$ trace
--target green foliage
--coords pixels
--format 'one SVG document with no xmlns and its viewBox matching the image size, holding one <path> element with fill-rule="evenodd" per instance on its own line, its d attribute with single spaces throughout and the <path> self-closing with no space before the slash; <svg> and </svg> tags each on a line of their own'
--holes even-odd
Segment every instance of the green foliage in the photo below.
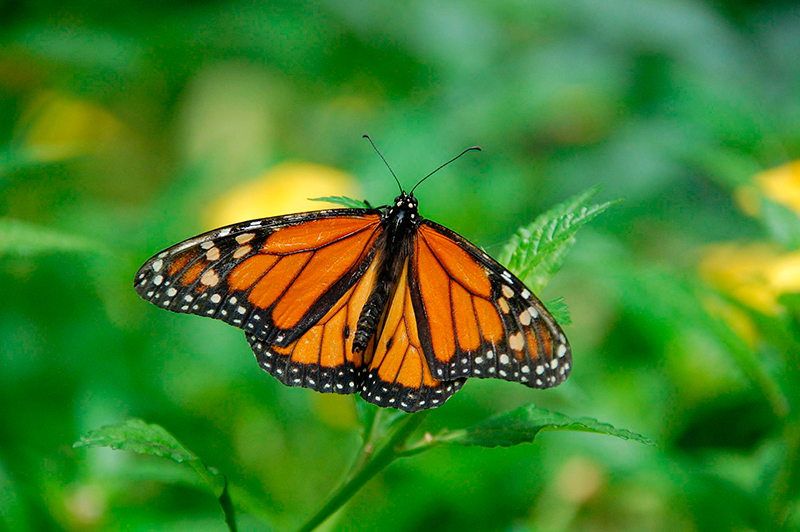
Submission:
<svg viewBox="0 0 800 532">
<path fill-rule="evenodd" d="M 765 229 L 772 237 L 777 242 L 786 248 L 792 250 L 800 249 L 800 216 L 788 208 L 775 202 L 765 198 L 761 198 L 760 212 L 759 217 Z"/>
<path fill-rule="evenodd" d="M 9 174 L 27 169 L 50 164 L 54 161 L 63 157 L 63 149 L 55 148 L 44 148 L 46 147 L 34 148 L 8 147 L 5 149 L 0 148 L 0 183 Z"/>
<path fill-rule="evenodd" d="M 237 529 L 233 505 L 228 490 L 228 484 L 226 478 L 213 468 L 209 468 L 197 457 L 161 426 L 147 423 L 139 419 L 130 419 L 120 424 L 107 426 L 90 432 L 74 443 L 73 447 L 109 447 L 120 450 L 130 450 L 140 454 L 146 454 L 169 459 L 178 463 L 186 463 L 205 481 L 217 497 L 229 529 L 233 532 Z"/>
<path fill-rule="evenodd" d="M 0 256 L 25 256 L 30 257 L 44 254 L 62 252 L 92 252 L 96 253 L 104 249 L 99 245 L 79 236 L 71 235 L 25 222 L 6 218 L 0 218 Z"/>
<path fill-rule="evenodd" d="M 562 295 L 548 300 L 545 305 L 557 322 L 563 326 L 572 324 L 572 321 L 568 306 L 566 304 Z"/>
<path fill-rule="evenodd" d="M 618 429 L 608 424 L 584 417 L 576 418 L 539 408 L 532 403 L 514 410 L 496 415 L 469 428 L 440 436 L 436 440 L 446 443 L 470 446 L 495 447 L 508 447 L 525 443 L 532 443 L 537 435 L 542 431 L 571 431 L 588 432 L 608 435 L 649 445 L 655 445 L 650 439 L 625 429 Z"/>
<path fill-rule="evenodd" d="M 359 208 L 363 209 L 369 207 L 366 202 L 358 200 L 353 199 L 345 196 L 326 196 L 328 197 L 309 198 L 310 200 L 315 201 L 325 202 L 338 204 L 343 206 L 347 208 Z"/>
<path fill-rule="evenodd" d="M 504 264 L 538 294 L 548 281 L 563 265 L 566 255 L 574 244 L 577 231 L 616 202 L 607 202 L 591 205 L 591 201 L 602 188 L 597 185 L 557 205 L 538 217 L 530 225 L 519 228 L 502 252 L 500 262 Z"/>
<path fill-rule="evenodd" d="M 172 460 L 179 463 L 189 461 L 198 460 L 198 458 L 181 444 L 163 428 L 154 424 L 149 424 L 139 419 L 130 419 L 121 424 L 106 426 L 90 432 L 73 445 L 73 447 L 108 447 L 121 450 L 130 450 L 140 454 L 148 454 Z"/>
</svg>

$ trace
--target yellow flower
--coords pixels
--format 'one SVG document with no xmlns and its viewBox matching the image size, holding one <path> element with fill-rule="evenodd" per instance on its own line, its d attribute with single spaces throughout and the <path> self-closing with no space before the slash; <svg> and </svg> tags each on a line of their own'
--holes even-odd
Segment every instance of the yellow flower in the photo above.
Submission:
<svg viewBox="0 0 800 532">
<path fill-rule="evenodd" d="M 765 196 L 775 202 L 783 205 L 791 209 L 800 214 L 800 160 L 798 160 L 763 172 L 757 175 L 755 179 L 757 186 L 761 189 Z"/>
<path fill-rule="evenodd" d="M 763 313 L 777 315 L 783 310 L 777 299 L 782 295 L 800 292 L 800 251 L 784 252 L 776 246 L 763 243 L 756 243 L 743 245 L 730 243 L 711 246 L 706 252 L 700 267 L 701 274 L 719 288 L 748 306 Z"/>
<path fill-rule="evenodd" d="M 347 173 L 326 166 L 308 163 L 295 162 L 278 165 L 254 180 L 234 188 L 218 200 L 211 208 L 209 214 L 209 221 L 212 228 L 247 220 L 291 213 L 340 207 L 331 203 L 312 201 L 307 198 L 331 196 L 340 196 L 359 197 L 360 192 L 355 179 Z"/>
<path fill-rule="evenodd" d="M 790 209 L 800 215 L 800 159 L 759 173 L 754 178 L 754 185 L 747 185 L 736 188 L 735 195 L 737 201 L 744 212 L 754 217 L 759 213 L 761 196 Z"/>
<path fill-rule="evenodd" d="M 126 131 L 125 126 L 107 109 L 93 102 L 45 90 L 33 99 L 21 118 L 18 129 L 23 136 L 23 145 L 43 161 L 53 161 L 94 152 L 105 147 L 118 140 L 120 134 Z"/>
</svg>

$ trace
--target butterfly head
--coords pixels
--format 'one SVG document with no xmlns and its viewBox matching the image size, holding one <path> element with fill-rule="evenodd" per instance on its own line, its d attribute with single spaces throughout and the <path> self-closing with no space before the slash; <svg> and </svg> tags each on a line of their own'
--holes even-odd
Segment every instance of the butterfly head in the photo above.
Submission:
<svg viewBox="0 0 800 532">
<path fill-rule="evenodd" d="M 418 200 L 411 194 L 402 191 L 394 200 L 385 212 L 385 216 L 390 220 L 390 224 L 394 226 L 397 231 L 402 227 L 416 226 L 421 221 L 418 211 Z"/>
<path fill-rule="evenodd" d="M 411 214 L 418 215 L 418 200 L 411 194 L 402 191 L 394 200 L 393 204 L 390 208 L 390 213 L 398 213 L 401 211 L 410 216 Z"/>
</svg>

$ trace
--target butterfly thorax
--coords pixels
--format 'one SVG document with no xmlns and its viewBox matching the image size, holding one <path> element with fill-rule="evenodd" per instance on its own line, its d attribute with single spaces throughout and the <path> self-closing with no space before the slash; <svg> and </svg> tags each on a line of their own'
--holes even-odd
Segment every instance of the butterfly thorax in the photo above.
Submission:
<svg viewBox="0 0 800 532">
<path fill-rule="evenodd" d="M 386 207 L 381 214 L 381 222 L 384 226 L 384 232 L 377 246 L 377 253 L 379 253 L 378 278 L 360 314 L 354 338 L 353 348 L 354 352 L 363 352 L 376 331 L 381 318 L 391 295 L 391 291 L 400 275 L 409 253 L 413 235 L 421 221 L 418 211 L 418 200 L 411 195 L 404 192 L 396 197 L 392 205 Z"/>
</svg>

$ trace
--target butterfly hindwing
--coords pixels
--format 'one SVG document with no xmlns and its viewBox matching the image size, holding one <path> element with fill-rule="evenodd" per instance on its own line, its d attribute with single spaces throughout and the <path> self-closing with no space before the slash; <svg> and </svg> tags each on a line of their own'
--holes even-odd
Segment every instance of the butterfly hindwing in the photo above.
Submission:
<svg viewBox="0 0 800 532">
<path fill-rule="evenodd" d="M 447 381 L 466 377 L 495 378 L 520 382 L 534 388 L 547 388 L 555 386 L 566 379 L 571 368 L 571 351 L 563 332 L 544 306 L 519 279 L 464 238 L 437 224 L 426 220 L 419 226 L 413 254 L 411 292 L 417 314 L 426 318 L 419 320 L 420 337 L 434 377 Z"/>
<path fill-rule="evenodd" d="M 376 282 L 378 265 L 382 262 L 376 256 L 371 259 L 365 272 L 359 279 L 326 314 L 301 336 L 285 347 L 274 346 L 247 332 L 246 336 L 260 366 L 287 386 L 301 386 L 325 393 L 351 394 L 359 390 L 365 361 L 371 359 L 374 341 L 370 342 L 365 352 L 356 354 L 353 349 L 353 339 L 360 313 Z"/>
<path fill-rule="evenodd" d="M 462 379 L 445 382 L 434 378 L 424 354 L 418 331 L 418 322 L 412 302 L 409 286 L 409 267 L 407 258 L 385 312 L 383 321 L 376 335 L 374 353 L 369 363 L 361 394 L 366 401 L 382 406 L 394 407 L 409 412 L 440 406 L 464 384 Z"/>
<path fill-rule="evenodd" d="M 382 231 L 379 214 L 372 210 L 341 209 L 284 216 L 240 223 L 209 232 L 171 247 L 152 257 L 137 271 L 135 287 L 140 296 L 160 307 L 177 312 L 190 313 L 216 318 L 238 327 L 271 344 L 286 346 L 320 320 L 364 274 L 374 254 L 378 237 Z"/>
</svg>

